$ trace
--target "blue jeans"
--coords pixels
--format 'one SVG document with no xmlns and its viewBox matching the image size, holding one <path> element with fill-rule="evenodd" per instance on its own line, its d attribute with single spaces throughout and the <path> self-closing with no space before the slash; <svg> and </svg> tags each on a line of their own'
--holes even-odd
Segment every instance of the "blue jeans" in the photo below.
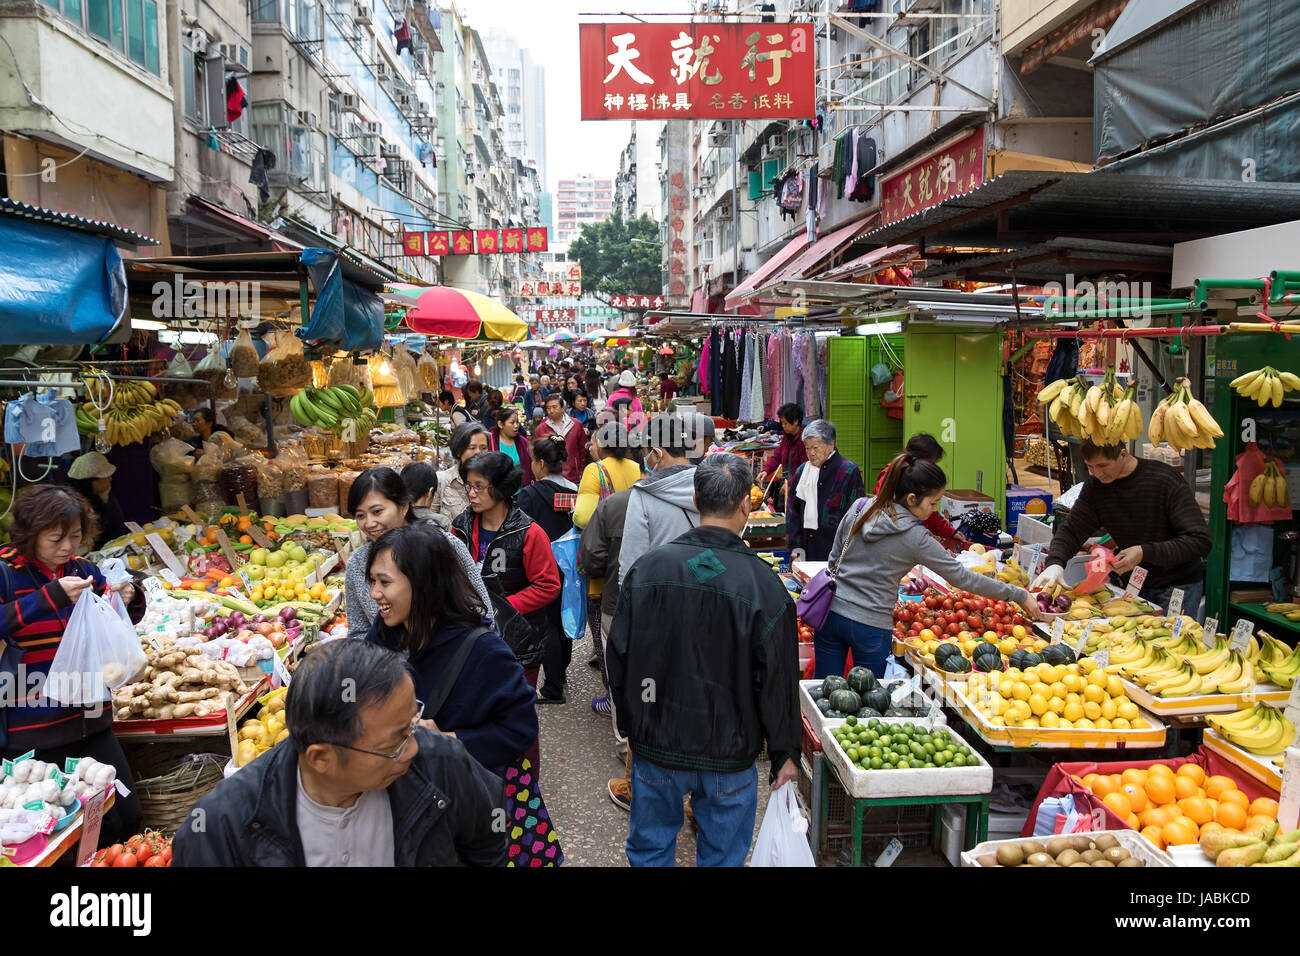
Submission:
<svg viewBox="0 0 1300 956">
<path fill-rule="evenodd" d="M 677 836 L 683 824 L 683 797 L 692 794 L 691 808 L 697 824 L 697 865 L 701 867 L 720 866 L 739 867 L 743 865 L 752 841 L 757 808 L 757 767 L 734 773 L 723 773 L 669 769 L 632 754 L 632 806 L 626 850 L 630 866 L 674 866 Z"/>
<path fill-rule="evenodd" d="M 1183 613 L 1190 617 L 1198 619 L 1198 608 L 1204 592 L 1204 582 L 1196 582 L 1179 586 L 1184 592 Z M 1167 611 L 1171 593 L 1175 586 L 1167 588 L 1145 591 L 1140 596 L 1145 600 Z"/>
<path fill-rule="evenodd" d="M 814 675 L 818 680 L 830 675 L 843 675 L 847 652 L 851 647 L 855 666 L 867 667 L 877 678 L 882 677 L 890 651 L 891 631 L 851 620 L 831 611 L 824 625 L 814 633 L 815 663 Z"/>
</svg>

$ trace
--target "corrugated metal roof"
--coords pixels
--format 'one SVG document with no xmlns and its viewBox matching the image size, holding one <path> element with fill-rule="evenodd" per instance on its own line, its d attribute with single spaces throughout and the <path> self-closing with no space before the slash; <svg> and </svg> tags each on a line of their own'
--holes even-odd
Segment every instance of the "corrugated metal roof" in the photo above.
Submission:
<svg viewBox="0 0 1300 956">
<path fill-rule="evenodd" d="M 101 236 L 137 246 L 144 245 L 161 245 L 160 240 L 102 220 L 93 220 L 74 214 L 36 206 L 5 197 L 0 197 L 0 214 L 42 223 L 61 226 L 79 231 Z"/>
<path fill-rule="evenodd" d="M 1017 280 L 1023 284 L 1036 284 L 1036 280 L 1060 280 L 1063 271 L 1073 270 L 1086 275 L 1091 271 L 1135 271 L 1168 272 L 1172 261 L 1173 247 L 1166 245 L 1112 242 L 1103 240 L 1062 237 L 1011 251 L 965 257 L 931 265 L 918 274 L 919 279 L 961 278 L 972 281 L 988 280 L 995 281 L 1010 276 L 1011 268 L 1015 267 Z"/>
<path fill-rule="evenodd" d="M 861 241 L 885 245 L 924 238 L 927 246 L 944 245 L 994 248 L 1049 239 L 1066 235 L 1117 240 L 1178 241 L 1300 218 L 1300 184 L 1203 180 L 1093 172 L 1081 173 L 1014 169 L 973 190 L 861 236 Z"/>
</svg>

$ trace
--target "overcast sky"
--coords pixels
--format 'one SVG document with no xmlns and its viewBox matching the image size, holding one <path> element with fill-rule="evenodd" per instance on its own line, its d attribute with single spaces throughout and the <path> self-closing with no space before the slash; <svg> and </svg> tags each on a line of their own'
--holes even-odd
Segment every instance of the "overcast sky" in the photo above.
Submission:
<svg viewBox="0 0 1300 956">
<path fill-rule="evenodd" d="M 629 4 L 607 0 L 454 0 L 467 24 L 483 33 L 498 32 L 514 36 L 545 68 L 547 88 L 547 137 L 549 188 L 553 190 L 555 181 L 586 172 L 612 179 L 618 171 L 618 156 L 630 137 L 630 123 L 619 121 L 580 121 L 578 50 L 579 13 L 610 13 L 621 8 L 633 13 L 681 13 L 683 20 L 689 19 L 687 0 L 634 0 Z"/>
</svg>

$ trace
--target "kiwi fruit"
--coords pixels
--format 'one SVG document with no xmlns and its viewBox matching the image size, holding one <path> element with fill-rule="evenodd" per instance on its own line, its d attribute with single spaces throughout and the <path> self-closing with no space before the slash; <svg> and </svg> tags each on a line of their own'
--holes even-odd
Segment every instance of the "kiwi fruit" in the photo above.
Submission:
<svg viewBox="0 0 1300 956">
<path fill-rule="evenodd" d="M 1096 838 L 1095 842 L 1097 849 L 1104 851 L 1119 846 L 1119 841 L 1113 834 L 1102 834 Z"/>
<path fill-rule="evenodd" d="M 982 867 L 998 867 L 1002 865 L 999 861 L 997 854 L 985 854 L 977 857 L 977 863 Z"/>
<path fill-rule="evenodd" d="M 1117 863 L 1117 867 L 1123 868 L 1136 867 L 1145 867 L 1145 862 L 1135 857 L 1130 856 Z"/>
<path fill-rule="evenodd" d="M 1071 868 L 1078 867 L 1091 868 L 1091 864 L 1090 864 L 1081 860 L 1071 864 L 1070 865 Z"/>
<path fill-rule="evenodd" d="M 1035 853 L 1042 853 L 1047 851 L 1045 847 L 1041 842 L 1030 840 L 1021 842 L 1020 847 L 1025 856 L 1028 857 Z"/>
<path fill-rule="evenodd" d="M 1093 864 L 1104 860 L 1104 855 L 1101 850 L 1094 849 L 1090 849 L 1081 854 L 1081 860 L 1089 864 Z"/>
<path fill-rule="evenodd" d="M 1068 838 L 1058 837 L 1048 842 L 1046 846 L 1046 852 L 1055 858 L 1059 858 L 1062 853 L 1071 847 L 1071 842 Z"/>
<path fill-rule="evenodd" d="M 1103 859 L 1092 863 L 1091 866 L 1095 868 L 1114 868 L 1115 864 L 1108 860 Z"/>
<path fill-rule="evenodd" d="M 996 858 L 999 865 L 1008 867 L 1012 867 L 1020 865 L 1024 862 L 1025 856 L 1019 844 L 1004 844 L 999 846 L 996 851 Z"/>
<path fill-rule="evenodd" d="M 1055 863 L 1051 856 L 1045 852 L 1041 851 L 1032 854 L 1026 859 L 1030 866 L 1043 867 Z"/>
<path fill-rule="evenodd" d="M 1074 850 L 1081 854 L 1089 850 L 1094 848 L 1094 844 L 1090 838 L 1086 836 L 1075 836 L 1071 838 L 1071 844 Z"/>
<path fill-rule="evenodd" d="M 1114 864 L 1118 864 L 1131 856 L 1128 850 L 1120 846 L 1114 846 L 1104 851 L 1105 858 Z"/>
<path fill-rule="evenodd" d="M 1079 852 L 1071 848 L 1067 848 L 1060 853 L 1056 858 L 1057 863 L 1062 866 L 1068 867 L 1080 861 L 1081 857 Z"/>
</svg>

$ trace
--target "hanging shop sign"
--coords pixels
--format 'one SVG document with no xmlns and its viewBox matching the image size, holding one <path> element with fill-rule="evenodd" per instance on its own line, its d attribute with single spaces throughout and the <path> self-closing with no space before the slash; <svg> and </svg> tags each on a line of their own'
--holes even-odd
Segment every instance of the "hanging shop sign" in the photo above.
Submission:
<svg viewBox="0 0 1300 956">
<path fill-rule="evenodd" d="M 972 191 L 984 182 L 984 129 L 979 127 L 899 171 L 883 177 L 881 187 L 882 202 L 881 224 L 892 223 L 931 207 L 951 197 Z"/>
<path fill-rule="evenodd" d="M 576 263 L 550 263 L 544 265 L 544 275 L 540 278 L 518 280 L 515 287 L 515 295 L 522 297 L 567 297 L 576 298 L 582 296 L 582 272 L 581 265 Z"/>
<path fill-rule="evenodd" d="M 669 297 L 676 300 L 674 306 L 679 306 L 687 295 L 685 280 L 686 274 L 686 246 L 683 236 L 686 225 L 684 215 L 686 208 L 686 187 L 683 173 L 677 172 L 670 176 L 669 200 L 671 217 L 669 221 L 670 235 L 668 265 L 669 263 Z"/>
<path fill-rule="evenodd" d="M 532 312 L 532 324 L 538 327 L 558 327 L 566 323 L 572 323 L 578 315 L 578 310 L 573 308 L 558 308 L 556 309 L 539 309 Z"/>
<path fill-rule="evenodd" d="M 664 308 L 666 301 L 665 297 L 661 295 L 612 295 L 611 300 L 611 306 L 616 309 L 631 310 L 639 310 L 660 309 Z"/>
<path fill-rule="evenodd" d="M 812 23 L 601 23 L 580 24 L 581 118 L 585 120 L 668 119 L 811 119 L 816 113 L 815 70 L 815 41 Z"/>
<path fill-rule="evenodd" d="M 403 253 L 408 256 L 472 255 L 516 254 L 548 251 L 548 230 L 544 227 L 530 228 L 413 232 L 406 232 L 403 237 Z"/>
</svg>

